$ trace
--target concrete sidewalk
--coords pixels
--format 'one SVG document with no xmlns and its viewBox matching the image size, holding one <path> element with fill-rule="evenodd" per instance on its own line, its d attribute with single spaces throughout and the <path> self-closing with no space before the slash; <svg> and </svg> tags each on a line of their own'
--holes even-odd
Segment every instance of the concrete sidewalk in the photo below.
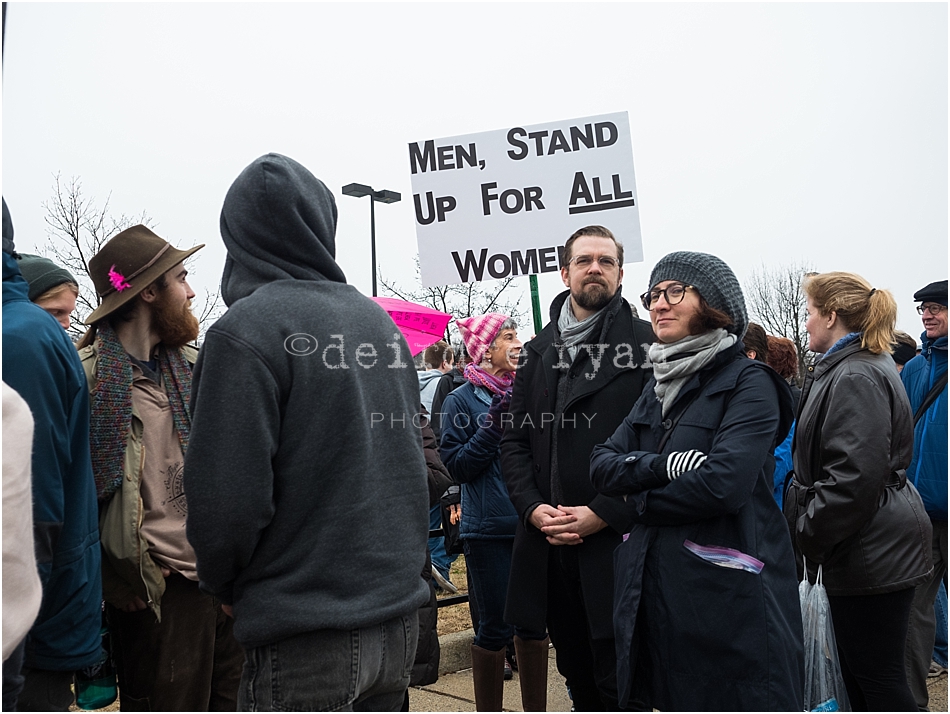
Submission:
<svg viewBox="0 0 950 714">
<path fill-rule="evenodd" d="M 470 629 L 463 632 L 440 637 L 441 656 L 440 665 L 440 678 L 435 684 L 423 687 L 409 688 L 410 712 L 468 712 L 475 711 L 471 666 L 470 648 L 474 637 L 474 632 Z M 547 711 L 569 712 L 571 707 L 564 678 L 558 673 L 555 664 L 555 656 L 552 648 L 549 659 Z M 931 711 L 947 711 L 948 699 L 948 677 L 946 673 L 928 680 Z M 504 711 L 522 711 L 519 679 L 516 671 L 512 680 L 505 682 L 504 695 Z"/>
<path fill-rule="evenodd" d="M 474 632 L 470 629 L 459 633 L 440 637 L 441 656 L 440 665 L 440 678 L 435 684 L 422 687 L 409 688 L 410 712 L 466 712 L 475 711 L 470 649 L 474 636 Z M 554 652 L 552 648 L 549 659 L 548 692 L 547 711 L 570 711 L 571 705 L 564 679 L 556 670 Z M 522 711 L 519 676 L 516 671 L 512 680 L 505 682 L 504 691 L 504 711 Z"/>
</svg>

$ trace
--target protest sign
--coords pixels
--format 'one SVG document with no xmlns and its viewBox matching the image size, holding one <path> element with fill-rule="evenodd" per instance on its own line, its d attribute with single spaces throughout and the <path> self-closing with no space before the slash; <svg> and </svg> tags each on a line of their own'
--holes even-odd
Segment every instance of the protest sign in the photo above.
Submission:
<svg viewBox="0 0 950 714">
<path fill-rule="evenodd" d="M 560 248 L 576 229 L 593 224 L 605 225 L 624 245 L 626 263 L 643 260 L 631 140 L 627 112 L 617 113 L 409 143 L 409 159 L 422 282 L 426 286 L 460 283 L 558 271 Z"/>
</svg>

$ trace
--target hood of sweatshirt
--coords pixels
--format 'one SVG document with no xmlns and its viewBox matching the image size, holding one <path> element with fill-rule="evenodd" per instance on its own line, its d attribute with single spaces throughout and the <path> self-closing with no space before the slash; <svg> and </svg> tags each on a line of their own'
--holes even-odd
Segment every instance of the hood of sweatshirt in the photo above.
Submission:
<svg viewBox="0 0 950 714">
<path fill-rule="evenodd" d="M 221 294 L 227 306 L 253 293 L 261 285 L 280 280 L 300 280 L 346 282 L 345 274 L 335 260 L 335 233 L 337 213 L 334 197 L 325 184 L 299 163 L 285 156 L 273 153 L 258 158 L 242 171 L 227 193 L 220 219 L 220 230 L 228 252 L 221 283 Z"/>
<path fill-rule="evenodd" d="M 3 259 L 2 274 L 2 299 L 4 303 L 16 300 L 28 301 L 28 284 L 21 274 L 17 261 L 10 253 L 4 252 L 2 257 Z"/>
<path fill-rule="evenodd" d="M 420 389 L 425 389 L 430 383 L 439 381 L 443 374 L 440 370 L 427 370 L 423 372 L 417 372 L 420 386 Z"/>
</svg>

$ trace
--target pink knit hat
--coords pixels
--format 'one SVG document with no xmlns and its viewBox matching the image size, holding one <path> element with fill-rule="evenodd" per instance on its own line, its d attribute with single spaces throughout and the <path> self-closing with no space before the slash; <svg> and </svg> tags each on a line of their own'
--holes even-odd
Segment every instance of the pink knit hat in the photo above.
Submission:
<svg viewBox="0 0 950 714">
<path fill-rule="evenodd" d="M 487 349 L 499 332 L 502 325 L 509 317 L 499 313 L 489 313 L 484 315 L 458 319 L 456 322 L 467 350 L 474 364 L 479 364 Z"/>
</svg>

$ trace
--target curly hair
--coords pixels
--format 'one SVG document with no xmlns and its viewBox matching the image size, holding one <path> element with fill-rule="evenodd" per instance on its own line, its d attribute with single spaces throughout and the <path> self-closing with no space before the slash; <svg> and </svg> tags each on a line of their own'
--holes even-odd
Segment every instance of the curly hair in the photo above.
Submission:
<svg viewBox="0 0 950 714">
<path fill-rule="evenodd" d="M 767 340 L 768 344 L 767 363 L 782 377 L 787 380 L 796 376 L 798 371 L 798 356 L 796 348 L 793 342 L 787 338 L 768 335 Z"/>
</svg>

